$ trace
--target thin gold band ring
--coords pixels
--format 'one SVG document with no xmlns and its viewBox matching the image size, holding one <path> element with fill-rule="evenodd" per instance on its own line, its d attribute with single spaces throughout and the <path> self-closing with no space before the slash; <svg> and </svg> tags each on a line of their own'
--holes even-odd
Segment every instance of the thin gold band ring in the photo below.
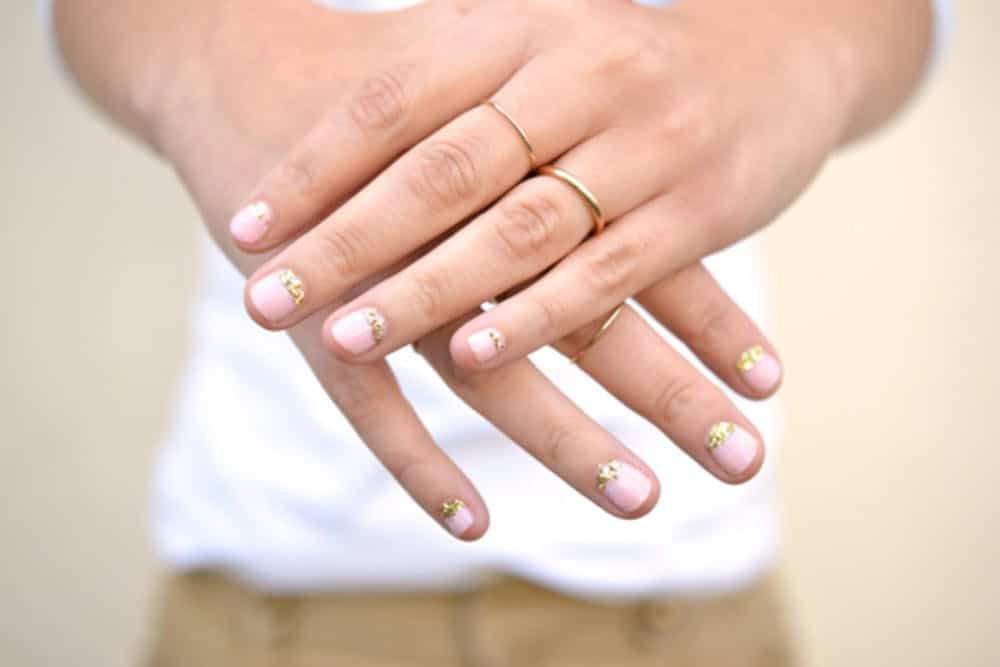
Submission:
<svg viewBox="0 0 1000 667">
<path fill-rule="evenodd" d="M 535 170 L 538 174 L 557 178 L 571 187 L 583 199 L 591 213 L 593 220 L 593 235 L 600 234 L 606 227 L 606 219 L 600 203 L 596 196 L 577 178 L 564 170 L 552 165 L 545 165 Z"/>
<path fill-rule="evenodd" d="M 514 129 L 527 149 L 531 170 L 537 169 L 537 157 L 533 146 L 526 132 L 510 113 L 505 110 L 500 104 L 492 100 L 483 104 L 493 109 L 501 115 Z"/>
<path fill-rule="evenodd" d="M 616 308 L 608 317 L 591 339 L 586 345 L 577 351 L 575 355 L 569 361 L 574 364 L 578 363 L 583 354 L 590 349 L 602 338 L 618 319 L 626 306 L 624 302 Z"/>
</svg>

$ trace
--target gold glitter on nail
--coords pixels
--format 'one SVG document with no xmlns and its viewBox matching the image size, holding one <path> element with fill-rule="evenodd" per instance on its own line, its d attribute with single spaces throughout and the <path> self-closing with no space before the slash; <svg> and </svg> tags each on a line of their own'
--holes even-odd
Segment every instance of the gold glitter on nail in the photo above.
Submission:
<svg viewBox="0 0 1000 667">
<path fill-rule="evenodd" d="M 506 348 L 506 343 L 504 339 L 500 333 L 492 329 L 487 332 L 494 346 L 497 353 L 503 352 Z"/>
<path fill-rule="evenodd" d="M 735 431 L 735 425 L 729 422 L 721 422 L 714 425 L 710 430 L 706 441 L 706 445 L 709 450 L 713 450 L 725 442 Z"/>
<path fill-rule="evenodd" d="M 760 345 L 756 345 L 743 353 L 741 356 L 737 365 L 738 370 L 742 372 L 749 372 L 765 355 L 764 349 Z"/>
<path fill-rule="evenodd" d="M 250 205 L 249 209 L 251 214 L 260 221 L 265 221 L 269 213 L 268 205 L 263 202 L 258 201 Z"/>
<path fill-rule="evenodd" d="M 608 483 L 618 478 L 618 473 L 622 466 L 622 464 L 618 461 L 612 461 L 608 463 L 600 465 L 598 469 L 597 480 L 597 486 L 599 490 L 604 490 Z"/>
<path fill-rule="evenodd" d="M 278 277 L 281 282 L 293 299 L 296 305 L 300 305 L 304 301 L 305 295 L 304 284 L 291 270 L 285 269 L 278 273 Z"/>
<path fill-rule="evenodd" d="M 443 503 L 441 511 L 445 518 L 452 518 L 457 515 L 459 511 L 465 507 L 465 503 L 459 499 L 453 499 Z"/>
<path fill-rule="evenodd" d="M 385 319 L 378 312 L 373 309 L 365 310 L 365 316 L 369 325 L 373 339 L 377 342 L 381 341 L 385 337 L 386 333 Z"/>
</svg>

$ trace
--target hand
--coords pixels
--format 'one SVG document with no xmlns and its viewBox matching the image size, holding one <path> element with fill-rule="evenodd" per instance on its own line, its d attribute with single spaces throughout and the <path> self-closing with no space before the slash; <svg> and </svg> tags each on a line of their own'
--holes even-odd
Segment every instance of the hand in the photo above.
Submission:
<svg viewBox="0 0 1000 667">
<path fill-rule="evenodd" d="M 755 15 L 737 12 L 732 1 L 693 0 L 664 10 L 604 1 L 447 1 L 438 3 L 444 24 L 369 75 L 354 95 L 333 106 L 316 127 L 251 193 L 254 217 L 239 213 L 232 228 L 239 246 L 250 253 L 268 250 L 303 234 L 253 274 L 247 289 L 247 309 L 262 326 L 283 329 L 322 308 L 336 306 L 323 328 L 327 347 L 345 362 L 372 362 L 471 311 L 479 304 L 548 272 L 516 295 L 459 327 L 450 342 L 452 359 L 466 372 L 499 367 L 595 321 L 632 295 L 649 307 L 651 286 L 765 225 L 802 190 L 846 131 L 846 103 L 836 97 L 835 75 L 822 43 Z M 595 220 L 580 194 L 553 176 L 528 178 L 532 160 L 515 124 L 524 129 L 539 163 L 555 162 L 595 192 L 611 225 L 603 234 L 590 236 Z M 725 380 L 741 385 L 733 370 L 751 340 L 721 330 L 717 339 L 726 357 L 708 360 Z M 355 287 L 430 244 L 438 244 L 425 255 L 358 293 Z M 276 275 L 290 269 L 305 285 L 299 305 L 285 295 Z M 718 300 L 710 287 L 686 297 L 697 303 Z M 516 122 L 479 102 L 496 99 Z M 372 336 L 367 319 L 380 321 L 379 336 Z"/>
<path fill-rule="evenodd" d="M 394 41 L 443 17 L 435 8 L 377 16 L 322 14 L 297 4 L 294 11 L 282 10 L 280 21 L 265 15 L 213 40 L 229 59 L 222 65 L 203 61 L 196 70 L 211 77 L 182 85 L 157 125 L 158 142 L 192 192 L 210 228 L 243 271 L 250 271 L 256 264 L 230 248 L 223 237 L 225 211 L 311 126 L 324 108 L 350 98 L 351 91 L 364 86 L 359 74 L 384 66 L 385 53 L 395 53 Z M 524 360 L 474 377 L 455 372 L 446 343 L 460 320 L 426 336 L 419 349 L 457 393 L 532 454 L 605 510 L 623 517 L 641 516 L 654 505 L 659 494 L 654 474 L 610 434 L 591 421 Z M 465 540 L 477 538 L 487 529 L 486 508 L 471 484 L 433 442 L 399 391 L 385 363 L 351 367 L 327 355 L 317 334 L 318 323 L 330 310 L 321 308 L 288 330 L 324 386 L 366 443 L 426 511 Z M 693 370 L 629 309 L 597 347 L 584 356 L 580 365 L 632 407 L 656 422 L 710 471 L 726 481 L 742 481 L 753 475 L 764 457 L 760 446 L 716 448 L 714 458 L 703 445 L 711 424 L 723 420 L 737 424 L 742 442 L 760 441 L 752 427 L 717 389 Z M 649 289 L 647 306 L 694 345 L 704 360 L 725 370 L 723 375 L 738 384 L 742 381 L 731 365 L 731 345 L 763 340 L 758 330 L 730 302 L 698 264 Z M 558 345 L 574 351 L 590 340 L 603 318 Z M 442 504 L 456 498 L 464 500 L 465 513 L 450 518 L 441 515 Z M 600 467 L 614 461 L 622 465 L 602 469 L 605 474 L 619 477 L 598 485 Z M 615 352 L 628 340 L 631 354 L 624 361 Z M 726 331 L 728 335 L 719 339 L 702 336 L 703 331 Z M 258 94 L 270 90 L 282 90 L 282 96 Z M 688 294 L 697 292 L 700 300 L 692 304 Z"/>
</svg>

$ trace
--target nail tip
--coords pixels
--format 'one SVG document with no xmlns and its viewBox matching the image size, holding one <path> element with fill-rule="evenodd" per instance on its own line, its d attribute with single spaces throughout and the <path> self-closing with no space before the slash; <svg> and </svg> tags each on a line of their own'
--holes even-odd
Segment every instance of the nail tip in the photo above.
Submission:
<svg viewBox="0 0 1000 667">
<path fill-rule="evenodd" d="M 280 321 L 292 313 L 301 301 L 293 294 L 286 281 L 282 279 L 279 271 L 260 280 L 250 288 L 249 298 L 254 308 L 265 320 L 274 323 Z"/>
<path fill-rule="evenodd" d="M 706 439 L 706 447 L 719 465 L 731 476 L 739 476 L 744 474 L 757 457 L 760 445 L 755 437 L 745 430 L 730 422 L 720 422 L 712 426 Z"/>
</svg>

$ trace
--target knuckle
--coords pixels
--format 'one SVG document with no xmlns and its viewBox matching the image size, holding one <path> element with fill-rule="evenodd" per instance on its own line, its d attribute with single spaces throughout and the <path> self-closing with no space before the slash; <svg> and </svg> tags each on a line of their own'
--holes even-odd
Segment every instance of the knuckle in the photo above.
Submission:
<svg viewBox="0 0 1000 667">
<path fill-rule="evenodd" d="M 423 459 L 408 457 L 400 461 L 392 461 L 386 466 L 397 482 L 407 489 L 412 489 L 418 486 L 421 480 L 433 479 L 437 471 L 435 466 L 430 462 Z"/>
<path fill-rule="evenodd" d="M 505 253 L 513 260 L 525 260 L 533 257 L 543 250 L 556 238 L 565 218 L 565 214 L 557 200 L 550 192 L 539 191 L 528 195 L 522 195 L 502 203 L 498 207 L 500 218 L 495 228 L 497 235 Z"/>
<path fill-rule="evenodd" d="M 350 103 L 350 114 L 357 125 L 366 132 L 384 132 L 401 125 L 407 116 L 409 108 L 406 90 L 406 82 L 412 69 L 408 66 L 398 66 L 370 76 L 362 83 Z"/>
<path fill-rule="evenodd" d="M 418 274 L 413 278 L 412 287 L 412 303 L 418 315 L 425 322 L 436 322 L 442 314 L 447 286 L 447 277 L 440 273 L 427 272 Z"/>
<path fill-rule="evenodd" d="M 317 244 L 320 259 L 334 276 L 347 277 L 359 276 L 362 271 L 365 242 L 359 233 L 346 226 L 341 227 L 332 226 L 317 237 Z"/>
<path fill-rule="evenodd" d="M 475 141 L 470 139 L 459 140 L 434 140 L 418 154 L 418 166 L 408 180 L 409 189 L 421 200 L 431 206 L 433 210 L 446 209 L 472 196 L 476 191 L 480 182 L 480 172 L 477 159 L 481 151 Z"/>
<path fill-rule="evenodd" d="M 617 298 L 631 294 L 636 290 L 629 291 L 636 273 L 643 249 L 640 241 L 625 241 L 613 246 L 595 251 L 585 262 L 584 278 L 595 293 Z"/>
<path fill-rule="evenodd" d="M 688 333 L 687 343 L 693 351 L 700 354 L 716 348 L 727 339 L 727 327 L 730 317 L 732 306 L 717 300 L 710 300 L 700 308 L 694 316 L 694 322 Z"/>
<path fill-rule="evenodd" d="M 533 320 L 537 325 L 541 337 L 548 341 L 557 337 L 562 328 L 561 324 L 565 321 L 568 315 L 566 306 L 560 299 L 533 299 L 527 303 L 534 312 Z"/>
<path fill-rule="evenodd" d="M 382 413 L 381 409 L 380 394 L 376 383 L 370 382 L 368 377 L 361 373 L 348 371 L 339 374 L 331 389 L 332 398 L 344 416 L 359 430 L 364 430 L 367 425 L 377 421 Z"/>
<path fill-rule="evenodd" d="M 620 77 L 624 74 L 632 76 L 638 76 L 644 79 L 652 78 L 652 68 L 657 72 L 662 71 L 662 65 L 658 65 L 659 55 L 658 51 L 651 49 L 642 37 L 633 33 L 621 33 L 610 39 L 605 40 L 601 47 L 601 57 L 597 62 L 603 73 L 615 77 Z"/>
<path fill-rule="evenodd" d="M 554 424 L 543 434 L 537 455 L 544 464 L 556 471 L 566 466 L 579 452 L 580 433 L 578 429 L 572 428 L 565 424 Z"/>
<path fill-rule="evenodd" d="M 650 418 L 665 429 L 676 423 L 681 419 L 703 400 L 699 395 L 697 384 L 692 379 L 681 377 L 674 377 L 666 380 L 662 387 L 655 394 L 650 407 L 651 411 Z"/>
<path fill-rule="evenodd" d="M 295 158 L 284 162 L 277 168 L 274 177 L 279 190 L 302 194 L 307 194 L 313 190 L 316 182 L 315 168 L 312 156 L 296 156 Z"/>
</svg>

